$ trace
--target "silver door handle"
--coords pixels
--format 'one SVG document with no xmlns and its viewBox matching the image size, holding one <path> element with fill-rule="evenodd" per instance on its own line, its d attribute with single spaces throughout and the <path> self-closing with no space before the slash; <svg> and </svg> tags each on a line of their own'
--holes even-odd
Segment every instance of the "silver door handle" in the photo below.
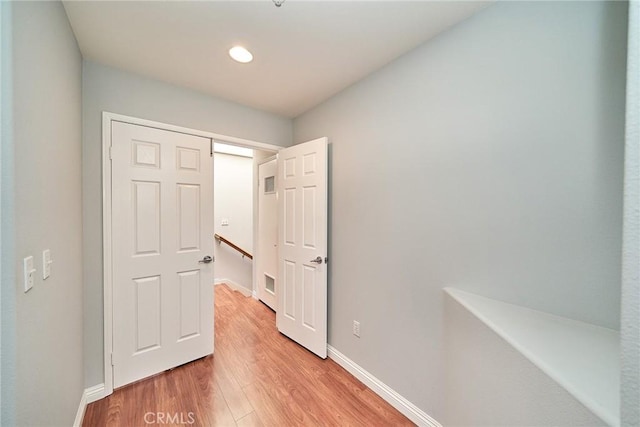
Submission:
<svg viewBox="0 0 640 427">
<path fill-rule="evenodd" d="M 213 258 L 212 257 L 207 255 L 203 259 L 198 261 L 198 263 L 203 263 L 207 264 L 212 262 L 213 260 Z"/>
<path fill-rule="evenodd" d="M 318 256 L 315 259 L 311 260 L 310 261 L 310 262 L 320 264 L 322 264 L 323 260 L 322 257 Z"/>
</svg>

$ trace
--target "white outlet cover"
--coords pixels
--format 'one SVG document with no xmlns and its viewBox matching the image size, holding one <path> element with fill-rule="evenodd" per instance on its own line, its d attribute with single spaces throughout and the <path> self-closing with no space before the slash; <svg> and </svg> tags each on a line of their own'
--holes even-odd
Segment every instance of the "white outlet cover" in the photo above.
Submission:
<svg viewBox="0 0 640 427">
<path fill-rule="evenodd" d="M 45 280 L 50 276 L 51 272 L 51 265 L 52 263 L 50 250 L 48 249 L 43 251 L 42 256 L 42 270 L 43 280 Z"/>
<path fill-rule="evenodd" d="M 33 256 L 29 256 L 23 259 L 23 265 L 24 287 L 25 293 L 33 287 L 34 283 L 34 277 L 36 271 L 34 267 L 34 260 Z"/>
</svg>

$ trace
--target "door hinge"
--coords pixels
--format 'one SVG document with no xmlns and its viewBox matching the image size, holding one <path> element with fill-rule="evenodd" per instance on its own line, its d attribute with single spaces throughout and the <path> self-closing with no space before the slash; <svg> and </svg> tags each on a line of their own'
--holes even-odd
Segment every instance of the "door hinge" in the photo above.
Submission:
<svg viewBox="0 0 640 427">
<path fill-rule="evenodd" d="M 112 354 L 111 352 L 110 357 L 111 366 L 114 366 L 114 362 L 113 353 Z"/>
<path fill-rule="evenodd" d="M 210 139 L 210 156 L 213 157 L 214 150 L 213 147 L 213 139 Z"/>
<path fill-rule="evenodd" d="M 112 148 L 114 147 L 110 146 L 109 147 L 109 159 L 112 160 Z"/>
</svg>

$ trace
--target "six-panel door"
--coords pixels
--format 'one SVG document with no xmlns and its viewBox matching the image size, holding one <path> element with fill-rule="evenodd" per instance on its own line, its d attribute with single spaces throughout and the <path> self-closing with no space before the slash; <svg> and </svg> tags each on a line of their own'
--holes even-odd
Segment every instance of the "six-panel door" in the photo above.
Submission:
<svg viewBox="0 0 640 427">
<path fill-rule="evenodd" d="M 118 387 L 212 353 L 213 349 L 213 264 L 201 262 L 206 255 L 213 255 L 213 166 L 210 156 L 210 140 L 206 138 L 113 121 L 112 126 L 112 176 L 113 304 L 113 341 L 114 387 Z"/>
<path fill-rule="evenodd" d="M 278 205 L 279 235 L 277 308 L 276 312 L 277 326 L 281 332 L 323 358 L 327 356 L 327 196 L 328 192 L 327 171 L 327 138 L 323 138 L 283 149 L 278 153 Z"/>
</svg>

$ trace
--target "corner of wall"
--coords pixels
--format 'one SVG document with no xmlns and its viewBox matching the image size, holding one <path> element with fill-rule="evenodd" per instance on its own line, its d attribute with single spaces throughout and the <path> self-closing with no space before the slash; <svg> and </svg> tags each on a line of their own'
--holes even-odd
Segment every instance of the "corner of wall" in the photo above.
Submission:
<svg viewBox="0 0 640 427">
<path fill-rule="evenodd" d="M 638 261 L 640 257 L 640 1 L 629 1 L 627 77 L 625 171 L 625 189 L 623 246 L 621 328 L 621 421 L 624 426 L 640 426 L 640 362 L 640 265 Z"/>
</svg>

